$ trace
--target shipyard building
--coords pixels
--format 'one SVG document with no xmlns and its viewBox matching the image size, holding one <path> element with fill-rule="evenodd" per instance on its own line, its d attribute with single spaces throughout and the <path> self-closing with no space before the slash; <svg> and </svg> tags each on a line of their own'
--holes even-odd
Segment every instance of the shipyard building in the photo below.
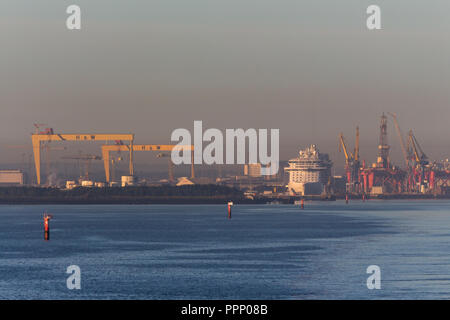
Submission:
<svg viewBox="0 0 450 320">
<path fill-rule="evenodd" d="M 252 163 L 248 164 L 245 164 L 244 167 L 244 176 L 255 177 L 260 177 L 262 176 L 261 171 L 261 164 L 259 163 Z"/>
<path fill-rule="evenodd" d="M 16 186 L 23 185 L 24 181 L 23 173 L 19 170 L 0 170 L 0 186 Z"/>
</svg>

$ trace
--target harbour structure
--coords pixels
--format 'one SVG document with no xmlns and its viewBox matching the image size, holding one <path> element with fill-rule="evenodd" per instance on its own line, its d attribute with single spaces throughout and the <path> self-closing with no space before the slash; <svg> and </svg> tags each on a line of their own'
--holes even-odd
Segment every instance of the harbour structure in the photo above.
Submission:
<svg viewBox="0 0 450 320">
<path fill-rule="evenodd" d="M 31 135 L 35 164 L 37 184 L 41 185 L 41 154 L 42 142 L 47 144 L 53 141 L 57 142 L 69 141 L 80 142 L 113 141 L 119 144 L 123 144 L 122 140 L 129 142 L 128 148 L 130 155 L 130 163 L 129 170 L 131 176 L 134 175 L 133 160 L 133 148 L 134 134 L 63 134 L 55 133 L 52 128 L 48 128 L 44 131 L 35 133 Z"/>
<path fill-rule="evenodd" d="M 0 186 L 14 186 L 23 185 L 24 181 L 23 173 L 19 170 L 0 170 Z"/>
<path fill-rule="evenodd" d="M 411 129 L 409 132 L 407 149 L 409 160 L 407 187 L 408 186 L 408 192 L 441 194 L 447 194 L 450 186 L 450 169 L 448 160 L 439 162 L 432 162 L 424 152 L 415 137 Z"/>
<path fill-rule="evenodd" d="M 260 163 L 251 163 L 249 164 L 245 164 L 244 167 L 244 176 L 255 177 L 261 177 L 261 167 L 262 167 Z"/>
<path fill-rule="evenodd" d="M 355 147 L 353 152 L 348 149 L 342 132 L 339 136 L 339 145 L 340 149 L 339 150 L 344 152 L 345 158 L 346 185 L 345 191 L 352 193 L 359 193 L 361 188 L 360 170 L 361 168 L 359 152 L 359 127 L 356 127 L 356 134 Z"/>
<path fill-rule="evenodd" d="M 111 176 L 110 165 L 110 152 L 122 152 L 120 151 L 130 152 L 130 150 L 134 152 L 148 151 L 157 152 L 165 151 L 167 152 L 171 152 L 174 150 L 190 152 L 191 156 L 191 178 L 195 178 L 194 161 L 194 152 L 193 154 L 194 146 L 192 145 L 187 145 L 183 146 L 179 145 L 157 145 L 151 144 L 139 145 L 135 144 L 131 146 L 123 144 L 117 144 L 113 145 L 102 145 L 101 149 L 102 151 L 102 156 L 104 163 L 105 177 L 108 184 L 114 181 L 110 181 Z M 173 173 L 171 158 L 169 158 L 169 181 L 174 180 Z M 129 164 L 130 168 L 134 167 L 133 163 L 131 157 Z M 167 156 L 167 154 L 163 154 L 159 153 L 160 157 Z M 130 176 L 134 176 L 131 173 Z"/>
<path fill-rule="evenodd" d="M 406 172 L 395 166 L 391 163 L 389 155 L 390 146 L 387 139 L 387 116 L 383 113 L 381 117 L 380 126 L 380 132 L 378 150 L 378 155 L 376 163 L 373 163 L 371 167 L 366 168 L 364 161 L 361 170 L 361 177 L 360 179 L 363 183 L 363 194 L 372 194 L 377 195 L 387 193 L 402 193 L 404 190 L 404 181 L 406 176 Z"/>
<path fill-rule="evenodd" d="M 378 156 L 376 162 L 366 168 L 365 161 L 355 163 L 355 155 L 347 150 L 342 133 L 340 136 L 340 141 L 346 157 L 346 171 L 347 193 L 359 194 L 363 196 L 367 194 L 377 195 L 390 194 L 415 194 L 419 193 L 424 194 L 448 194 L 450 187 L 450 169 L 447 162 L 432 162 L 424 152 L 411 129 L 406 140 L 404 138 L 395 113 L 387 113 L 393 118 L 395 127 L 399 140 L 405 164 L 405 170 L 393 165 L 390 159 L 389 154 L 391 147 L 388 143 L 387 136 L 387 116 L 383 113 L 381 117 L 380 126 L 380 133 L 378 149 Z M 358 154 L 357 148 L 359 148 L 359 134 L 357 131 L 357 141 L 355 149 L 355 154 Z"/>
<path fill-rule="evenodd" d="M 288 167 L 283 168 L 289 175 L 289 182 L 287 186 L 290 195 L 317 195 L 323 193 L 330 177 L 332 164 L 329 158 L 328 154 L 320 153 L 318 148 L 314 143 L 305 149 L 299 151 L 299 157 L 288 160 Z"/>
</svg>

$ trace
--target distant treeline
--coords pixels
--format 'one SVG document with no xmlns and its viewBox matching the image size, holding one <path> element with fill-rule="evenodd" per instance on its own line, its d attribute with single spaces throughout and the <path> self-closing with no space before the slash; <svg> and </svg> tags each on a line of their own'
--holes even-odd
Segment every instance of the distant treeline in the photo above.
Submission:
<svg viewBox="0 0 450 320">
<path fill-rule="evenodd" d="M 57 188 L 25 187 L 0 187 L 0 204 L 12 204 L 14 203 L 27 204 L 51 203 L 56 204 L 128 204 L 171 204 L 204 203 L 224 203 L 230 200 L 240 202 L 246 202 L 242 192 L 238 189 L 211 184 L 210 185 L 167 186 L 154 186 L 144 187 L 139 186 L 99 188 L 94 188 L 78 187 L 71 190 L 65 190 Z"/>
</svg>

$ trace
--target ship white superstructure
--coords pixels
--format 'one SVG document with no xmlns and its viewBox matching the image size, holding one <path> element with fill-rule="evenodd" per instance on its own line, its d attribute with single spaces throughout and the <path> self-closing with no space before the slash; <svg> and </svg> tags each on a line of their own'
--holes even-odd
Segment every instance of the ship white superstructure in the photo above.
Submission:
<svg viewBox="0 0 450 320">
<path fill-rule="evenodd" d="M 283 169 L 289 174 L 289 182 L 287 186 L 291 195 L 297 195 L 320 194 L 324 192 L 324 187 L 328 182 L 332 164 L 329 158 L 328 154 L 321 154 L 316 146 L 314 144 L 299 152 L 299 157 L 289 160 L 289 166 Z"/>
</svg>

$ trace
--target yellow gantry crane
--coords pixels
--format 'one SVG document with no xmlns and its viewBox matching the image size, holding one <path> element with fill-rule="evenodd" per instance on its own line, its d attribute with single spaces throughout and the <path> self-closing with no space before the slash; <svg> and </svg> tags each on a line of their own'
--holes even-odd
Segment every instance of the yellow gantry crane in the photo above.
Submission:
<svg viewBox="0 0 450 320">
<path fill-rule="evenodd" d="M 339 138 L 340 142 L 339 146 L 339 150 L 341 150 L 344 152 L 346 163 L 346 177 L 347 181 L 350 191 L 358 191 L 359 177 L 360 164 L 359 157 L 360 159 L 359 150 L 359 127 L 356 127 L 356 132 L 355 147 L 353 153 L 348 151 L 343 134 L 344 133 L 340 133 Z"/>
<path fill-rule="evenodd" d="M 426 176 L 425 172 L 426 168 L 429 163 L 428 157 L 426 155 L 423 151 L 414 135 L 412 130 L 409 131 L 408 149 L 410 152 L 410 157 L 414 165 L 414 172 L 420 174 L 420 183 L 422 186 L 425 182 L 425 176 Z"/>
<path fill-rule="evenodd" d="M 409 145 L 412 150 L 411 153 L 412 153 L 412 157 L 416 163 L 416 164 L 421 166 L 422 167 L 423 167 L 428 164 L 429 164 L 428 158 L 420 146 L 415 136 L 414 135 L 412 130 L 410 130 L 409 133 Z"/>
<path fill-rule="evenodd" d="M 134 134 L 55 134 L 52 130 L 47 133 L 36 133 L 31 135 L 32 141 L 35 164 L 37 183 L 38 185 L 41 184 L 41 142 L 62 141 L 77 141 L 82 142 L 111 141 L 129 141 L 129 146 L 123 145 L 128 148 L 130 153 L 130 175 L 134 174 L 132 163 L 133 155 L 133 149 Z"/>
<path fill-rule="evenodd" d="M 166 151 L 171 151 L 176 148 L 180 148 L 180 150 L 187 150 L 191 151 L 191 178 L 195 178 L 194 164 L 193 159 L 193 155 L 194 145 L 188 145 L 184 146 L 176 145 L 130 145 L 117 144 L 115 145 L 102 145 L 102 156 L 104 163 L 105 174 L 106 182 L 109 183 L 110 181 L 110 152 L 115 151 L 117 152 L 122 151 L 129 151 L 131 155 L 131 153 L 137 151 L 159 151 L 157 152 Z M 133 162 L 130 157 L 130 168 L 133 168 Z"/>
<path fill-rule="evenodd" d="M 339 137 L 340 143 L 339 148 L 340 152 L 341 150 L 343 151 L 345 156 L 346 164 L 350 164 L 353 160 L 353 154 L 348 152 L 347 147 L 345 143 L 345 140 L 343 134 L 344 133 L 340 133 Z"/>
</svg>

